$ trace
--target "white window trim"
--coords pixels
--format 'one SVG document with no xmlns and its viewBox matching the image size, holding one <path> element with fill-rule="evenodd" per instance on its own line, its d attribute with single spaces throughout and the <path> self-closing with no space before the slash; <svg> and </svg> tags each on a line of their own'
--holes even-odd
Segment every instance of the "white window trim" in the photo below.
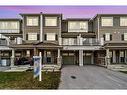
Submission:
<svg viewBox="0 0 127 95">
<path fill-rule="evenodd" d="M 120 17 L 120 26 L 127 26 L 127 17 Z M 122 20 L 125 20 L 126 18 L 126 24 L 125 21 L 123 23 Z"/>
<path fill-rule="evenodd" d="M 127 41 L 127 33 L 124 33 L 124 41 Z"/>
<path fill-rule="evenodd" d="M 39 24 L 39 17 L 35 16 L 27 16 L 26 19 L 26 25 L 29 26 L 38 26 Z M 32 21 L 30 24 L 28 20 L 31 19 Z M 34 21 L 35 19 L 36 21 L 37 22 Z"/>
<path fill-rule="evenodd" d="M 56 33 L 46 33 L 47 37 L 47 39 L 45 40 L 50 41 L 55 41 L 56 40 L 55 36 L 56 38 Z"/>
<path fill-rule="evenodd" d="M 58 22 L 57 24 L 58 20 L 58 17 L 45 17 L 45 26 L 58 26 Z M 51 21 L 54 20 L 56 21 Z M 51 24 L 51 22 L 52 22 L 52 23 Z"/>
<path fill-rule="evenodd" d="M 113 26 L 113 17 L 101 17 L 101 26 Z M 103 19 L 111 19 L 111 21 L 112 19 L 111 24 L 104 24 Z"/>
<path fill-rule="evenodd" d="M 37 33 L 28 33 L 28 40 L 30 41 L 31 40 L 32 41 L 36 41 L 37 39 Z M 34 39 L 31 37 L 36 37 Z"/>
<path fill-rule="evenodd" d="M 88 32 L 88 21 L 68 21 L 68 32 Z M 84 30 L 82 27 L 84 26 L 82 26 L 84 22 L 85 25 Z M 73 27 L 71 25 L 72 24 L 74 24 L 74 30 Z M 81 23 L 82 23 L 82 24 L 81 25 Z M 79 25 L 76 25 L 77 24 Z M 77 28 L 76 29 L 76 27 L 77 27 Z"/>
<path fill-rule="evenodd" d="M 105 33 L 105 41 L 110 41 L 110 33 Z"/>
</svg>

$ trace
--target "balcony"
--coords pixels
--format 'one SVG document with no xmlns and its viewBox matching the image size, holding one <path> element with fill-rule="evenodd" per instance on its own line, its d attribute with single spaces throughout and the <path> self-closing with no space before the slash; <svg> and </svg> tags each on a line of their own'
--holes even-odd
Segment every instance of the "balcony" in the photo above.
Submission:
<svg viewBox="0 0 127 95">
<path fill-rule="evenodd" d="M 0 39 L 0 46 L 7 46 L 7 40 L 5 39 Z"/>
<path fill-rule="evenodd" d="M 61 41 L 62 42 L 61 45 L 66 46 L 98 46 L 102 45 L 101 41 L 97 40 L 99 39 L 93 38 L 78 38 L 80 39 L 76 38 L 62 38 Z"/>
<path fill-rule="evenodd" d="M 0 33 L 19 33 L 20 31 L 20 29 L 0 29 Z"/>
</svg>

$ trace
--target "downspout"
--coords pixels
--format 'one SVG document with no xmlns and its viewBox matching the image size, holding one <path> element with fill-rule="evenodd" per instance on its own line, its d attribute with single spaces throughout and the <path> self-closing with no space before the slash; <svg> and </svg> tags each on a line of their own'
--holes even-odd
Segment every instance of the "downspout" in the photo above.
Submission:
<svg viewBox="0 0 127 95">
<path fill-rule="evenodd" d="M 43 15 L 41 11 L 40 16 L 40 42 L 44 41 L 43 40 Z"/>
</svg>

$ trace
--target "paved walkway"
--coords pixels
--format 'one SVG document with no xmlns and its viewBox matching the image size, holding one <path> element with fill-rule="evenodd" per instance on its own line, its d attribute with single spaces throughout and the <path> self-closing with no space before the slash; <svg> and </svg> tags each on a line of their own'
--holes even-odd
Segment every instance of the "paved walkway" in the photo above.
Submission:
<svg viewBox="0 0 127 95">
<path fill-rule="evenodd" d="M 59 88 L 60 89 L 127 89 L 127 74 L 122 74 L 124 73 L 112 71 L 102 67 L 94 66 L 88 66 L 88 65 L 83 67 L 75 66 L 66 66 L 62 68 L 61 82 Z"/>
</svg>

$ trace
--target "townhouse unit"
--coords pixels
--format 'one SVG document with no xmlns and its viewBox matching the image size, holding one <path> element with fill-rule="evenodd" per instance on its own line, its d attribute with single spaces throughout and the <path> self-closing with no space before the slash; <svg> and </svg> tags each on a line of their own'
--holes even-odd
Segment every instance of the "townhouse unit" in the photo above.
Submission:
<svg viewBox="0 0 127 95">
<path fill-rule="evenodd" d="M 30 14 L 22 13 L 20 19 L 0 19 L 0 34 L 3 35 L 3 39 L 1 36 L 0 43 L 0 52 L 1 66 L 3 61 L 8 60 L 8 64 L 6 65 L 14 66 L 15 64 L 15 60 L 16 60 L 22 57 L 26 57 L 29 60 L 33 58 L 33 56 L 39 55 L 39 52 L 43 53 L 42 54 L 42 64 L 46 66 L 54 65 L 59 67 L 59 68 L 63 65 L 76 65 L 83 66 L 87 64 L 99 64 L 104 65 L 109 64 L 107 65 L 114 64 L 126 64 L 127 62 L 127 14 L 97 14 L 95 17 L 91 18 L 68 18 L 64 19 L 62 18 L 62 14 L 47 14 L 40 12 L 42 13 L 34 14 Z M 5 47 L 7 48 L 2 48 Z"/>
</svg>

